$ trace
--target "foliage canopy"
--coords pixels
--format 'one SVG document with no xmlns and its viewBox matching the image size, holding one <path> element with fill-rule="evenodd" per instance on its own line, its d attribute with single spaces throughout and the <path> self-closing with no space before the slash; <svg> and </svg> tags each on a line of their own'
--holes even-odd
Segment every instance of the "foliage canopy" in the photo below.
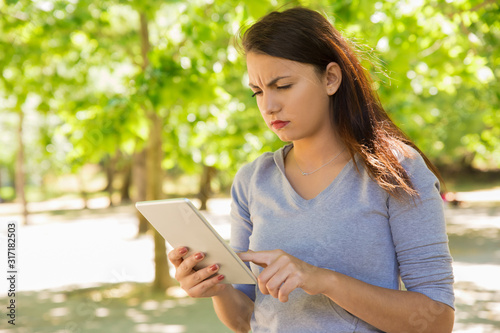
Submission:
<svg viewBox="0 0 500 333">
<path fill-rule="evenodd" d="M 244 163 L 281 145 L 260 119 L 260 115 L 247 87 L 244 57 L 236 50 L 234 37 L 241 28 L 286 2 L 273 0 L 195 0 L 191 1 L 79 0 L 4 1 L 0 2 L 0 139 L 4 148 L 0 153 L 0 164 L 12 169 L 16 147 L 11 144 L 18 113 L 24 112 L 26 124 L 23 138 L 27 151 L 28 173 L 33 181 L 48 173 L 76 172 L 86 163 L 100 161 L 119 152 L 130 155 L 142 148 L 150 135 L 146 110 L 152 110 L 160 116 L 164 150 L 163 169 L 192 173 L 200 171 L 203 165 L 223 170 L 230 176 Z M 500 86 L 496 77 L 500 77 L 500 5 L 495 1 L 462 0 L 452 1 L 423 0 L 419 1 L 305 0 L 292 2 L 322 11 L 358 48 L 366 66 L 375 78 L 374 86 L 395 122 L 440 166 L 498 168 L 500 164 Z M 147 65 L 141 56 L 140 15 L 147 16 L 150 42 Z"/>
</svg>

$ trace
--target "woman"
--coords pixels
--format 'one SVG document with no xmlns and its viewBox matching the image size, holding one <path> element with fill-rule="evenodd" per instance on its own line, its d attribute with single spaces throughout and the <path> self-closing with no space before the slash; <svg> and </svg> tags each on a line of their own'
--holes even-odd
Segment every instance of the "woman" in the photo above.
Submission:
<svg viewBox="0 0 500 333">
<path fill-rule="evenodd" d="M 422 153 L 391 121 L 383 109 L 364 70 L 349 45 L 322 15 L 302 7 L 268 14 L 245 32 L 242 43 L 246 54 L 249 83 L 266 124 L 282 140 L 290 143 L 274 153 L 266 153 L 240 170 L 235 178 L 232 190 L 232 227 L 231 244 L 243 260 L 248 262 L 258 278 L 258 286 L 222 284 L 224 277 L 219 275 L 206 279 L 218 271 L 217 265 L 195 272 L 193 266 L 204 258 L 202 252 L 182 260 L 187 248 L 175 248 L 168 256 L 177 269 L 176 278 L 191 297 L 212 297 L 216 313 L 227 326 L 237 332 L 361 332 L 451 332 L 454 319 L 453 277 L 436 170 Z M 400 290 L 400 278 L 408 291 Z"/>
</svg>

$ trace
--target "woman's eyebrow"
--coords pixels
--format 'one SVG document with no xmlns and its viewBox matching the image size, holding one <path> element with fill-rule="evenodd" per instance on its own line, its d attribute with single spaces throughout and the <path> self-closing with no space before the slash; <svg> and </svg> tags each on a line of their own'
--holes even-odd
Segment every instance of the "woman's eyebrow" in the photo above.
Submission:
<svg viewBox="0 0 500 333">
<path fill-rule="evenodd" d="M 269 87 L 273 85 L 278 81 L 282 79 L 290 77 L 291 76 L 281 76 L 277 77 L 268 82 L 266 86 Z M 259 87 L 251 83 L 247 84 L 252 88 L 259 88 Z"/>
</svg>

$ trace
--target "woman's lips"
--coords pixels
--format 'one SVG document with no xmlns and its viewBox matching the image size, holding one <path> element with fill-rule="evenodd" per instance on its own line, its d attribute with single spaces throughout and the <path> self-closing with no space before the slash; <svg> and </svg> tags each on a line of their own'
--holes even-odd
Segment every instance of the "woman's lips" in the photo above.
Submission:
<svg viewBox="0 0 500 333">
<path fill-rule="evenodd" d="M 275 129 L 280 129 L 286 126 L 287 124 L 288 126 L 289 121 L 278 121 L 280 120 L 271 122 L 272 127 Z"/>
</svg>

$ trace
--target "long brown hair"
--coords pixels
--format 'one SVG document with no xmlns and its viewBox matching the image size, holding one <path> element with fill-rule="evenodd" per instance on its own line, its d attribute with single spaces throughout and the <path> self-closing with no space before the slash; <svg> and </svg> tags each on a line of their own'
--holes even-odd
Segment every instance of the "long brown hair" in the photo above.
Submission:
<svg viewBox="0 0 500 333">
<path fill-rule="evenodd" d="M 245 53 L 254 52 L 313 65 L 319 74 L 324 73 L 328 64 L 335 61 L 340 67 L 342 72 L 342 81 L 338 90 L 331 98 L 331 121 L 343 141 L 353 160 L 356 153 L 360 156 L 370 176 L 385 190 L 393 196 L 400 198 L 404 192 L 412 197 L 419 196 L 408 174 L 400 163 L 398 155 L 411 156 L 407 146 L 411 146 L 420 153 L 430 170 L 442 181 L 437 169 L 406 135 L 394 124 L 382 106 L 377 94 L 372 87 L 371 77 L 362 66 L 354 50 L 347 41 L 332 25 L 325 17 L 315 11 L 301 7 L 296 7 L 281 12 L 275 11 L 266 15 L 244 32 L 241 39 Z"/>
</svg>

